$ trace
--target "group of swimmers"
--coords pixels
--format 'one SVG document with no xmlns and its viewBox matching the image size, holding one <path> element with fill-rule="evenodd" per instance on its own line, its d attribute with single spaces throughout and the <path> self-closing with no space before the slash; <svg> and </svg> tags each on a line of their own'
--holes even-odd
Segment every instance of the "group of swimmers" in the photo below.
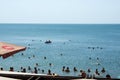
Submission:
<svg viewBox="0 0 120 80">
<path fill-rule="evenodd" d="M 101 75 L 100 73 L 105 73 L 106 72 L 105 68 L 102 68 L 100 72 L 98 71 L 98 69 L 95 70 L 94 73 L 92 73 L 91 69 L 88 69 L 87 71 L 84 71 L 84 70 L 79 70 L 76 67 L 73 67 L 71 70 L 68 66 L 63 66 L 62 69 L 63 72 L 69 73 L 73 71 L 75 72 L 79 72 L 78 76 L 80 76 L 81 78 L 96 78 Z M 35 65 L 36 67 L 33 68 L 32 70 L 32 67 L 28 66 L 28 68 L 21 67 L 20 70 L 18 72 L 23 72 L 26 73 L 27 72 L 35 73 L 38 74 L 40 71 L 41 73 L 46 73 L 44 69 L 41 69 L 39 68 L 39 63 L 35 63 Z M 47 70 L 47 73 L 48 75 L 57 75 L 55 73 L 52 73 L 52 71 L 49 69 Z M 14 71 L 14 67 L 10 67 L 9 71 Z M 109 78 L 110 80 L 111 76 L 109 74 L 106 75 L 106 78 Z M 46 60 L 47 58 L 46 56 L 43 57 L 44 60 Z M 49 63 L 49 66 L 52 66 L 52 63 Z M 3 68 L 0 68 L 1 72 L 3 70 Z M 35 55 L 33 55 L 32 57 L 35 57 Z M 97 60 L 99 60 L 99 58 L 97 57 Z M 92 58 L 91 57 L 89 58 L 91 60 Z M 25 55 L 22 53 L 22 55 Z M 61 55 L 61 54 L 60 54 Z M 63 55 L 63 54 L 62 54 Z M 97 77 L 96 76 L 97 76 Z"/>
<path fill-rule="evenodd" d="M 100 76 L 100 73 L 97 68 L 93 74 L 90 68 L 89 70 L 88 68 L 87 72 L 83 70 L 80 70 L 80 72 L 78 76 L 82 77 L 83 78 L 96 78 Z M 67 73 L 71 72 L 70 68 L 68 67 L 63 66 L 62 71 Z M 106 71 L 104 67 L 101 69 L 101 73 L 105 73 Z M 75 67 L 73 67 L 73 71 L 76 72 L 78 72 L 78 69 Z M 107 73 L 106 78 L 110 78 L 109 79 L 112 77 L 108 74 Z"/>
<path fill-rule="evenodd" d="M 97 75 L 97 77 L 100 76 L 100 73 L 97 68 L 94 73 L 95 74 L 90 75 L 92 74 L 89 75 L 89 73 L 93 72 L 90 70 L 92 69 L 88 69 L 87 72 L 83 70 L 80 70 L 80 71 L 75 67 L 74 66 L 72 70 L 67 66 L 68 67 L 64 66 L 63 65 L 62 71 L 68 73 L 73 72 L 71 71 L 78 72 L 79 71 L 80 72 L 79 75 L 80 76 L 83 78 L 95 78 Z M 37 63 L 35 63 L 36 67 L 35 66 L 33 71 L 31 71 L 32 73 L 36 73 L 37 75 L 38 71 L 40 72 L 41 71 L 43 73 L 46 71 L 43 69 L 41 70 L 38 68 L 36 68 L 40 65 Z M 52 73 L 50 69 L 47 71 L 47 72 L 48 75 L 52 75 L 56 73 Z M 22 68 L 21 72 L 28 72 L 25 68 Z M 105 73 L 106 72 L 105 68 L 102 68 L 101 73 Z M 42 58 L 45 60 L 48 58 L 45 56 Z M 28 65 L 28 70 L 30 71 L 31 69 L 30 65 L 29 67 Z M 49 66 L 52 66 L 52 63 L 49 63 Z M 89 61 L 90 60 L 93 58 L 89 57 Z M 99 60 L 98 56 L 96 59 L 97 60 Z M 32 57 L 35 57 L 35 55 L 32 55 Z M 108 73 L 106 76 L 110 76 Z M 61 54 L 59 55 L 63 56 L 63 54 Z M 24 55 L 23 52 L 22 55 Z"/>
<path fill-rule="evenodd" d="M 92 72 L 91 69 L 88 69 L 86 74 L 86 71 L 82 70 L 80 70 L 80 74 L 77 76 L 81 76 L 83 78 L 95 78 L 95 75 L 100 76 L 100 73 L 97 68 L 94 73 L 96 74 L 89 74 Z M 43 69 L 41 70 L 37 67 L 34 67 L 34 71 L 29 65 L 27 69 L 23 67 L 20 68 L 20 71 L 17 72 L 21 72 L 26 73 L 26 72 L 31 71 L 31 73 L 34 73 L 38 74 L 38 71 L 43 71 L 41 72 L 44 73 L 44 70 Z M 62 71 L 68 73 L 72 72 L 71 71 L 69 67 L 67 67 L 63 66 Z M 49 69 L 47 73 L 48 75 L 52 75 L 56 73 L 52 73 L 50 69 Z M 76 72 L 78 72 L 78 69 L 75 67 L 73 67 L 73 71 Z M 106 72 L 105 68 L 102 68 L 101 73 L 105 73 Z M 9 71 L 14 71 L 14 67 L 10 67 Z M 3 71 L 3 69 L 1 66 L 0 70 Z M 108 77 L 108 75 L 111 76 L 109 74 L 105 75 Z M 36 65 L 38 65 L 37 62 Z M 27 71 L 27 70 L 28 70 L 29 71 Z"/>
<path fill-rule="evenodd" d="M 65 72 L 69 73 L 70 71 L 69 67 L 67 67 L 63 66 L 62 71 Z M 73 70 L 74 72 L 78 71 L 76 67 L 74 67 Z"/>
<path fill-rule="evenodd" d="M 18 72 L 26 72 L 31 71 L 33 73 L 39 74 L 38 73 L 38 71 L 41 71 L 43 73 L 46 71 L 44 69 L 40 70 L 37 66 L 38 66 L 40 65 L 38 63 L 34 64 L 36 65 L 36 68 L 35 66 L 33 70 L 29 65 L 28 68 L 28 69 L 21 67 L 21 70 Z M 86 78 L 88 75 L 89 74 L 86 74 L 91 72 L 91 69 L 88 69 L 87 73 L 83 70 L 80 70 L 80 74 L 78 75 L 82 77 L 82 78 Z M 68 67 L 63 66 L 62 71 L 68 73 L 72 72 L 70 71 L 72 70 Z M 88 47 L 88 49 L 104 49 L 101 47 Z M 49 75 L 55 74 L 53 73 L 52 73 L 50 69 L 47 71 L 48 76 Z M 95 71 L 96 76 L 97 75 L 101 75 L 100 74 L 98 70 L 97 68 Z M 73 67 L 73 71 L 75 72 L 79 71 L 76 67 Z M 104 67 L 101 71 L 103 73 L 107 72 L 106 71 Z M 35 58 L 35 55 L 32 55 L 32 57 L 31 56 L 27 58 L 31 59 L 31 58 Z M 12 67 L 11 66 L 9 71 L 14 71 L 14 68 Z M 48 58 L 45 56 L 42 58 L 45 60 Z M 49 66 L 52 66 L 52 63 L 49 63 Z M 32 44 L 28 44 L 28 47 L 32 46 L 30 45 Z M 110 77 L 109 73 L 108 75 L 105 76 Z M 23 53 L 20 55 L 25 55 Z M 63 54 L 59 54 L 62 56 L 63 56 Z M 92 57 L 88 58 L 91 59 L 91 58 Z M 96 59 L 99 60 L 99 58 Z M 0 69 L 3 70 L 3 68 Z M 34 41 L 33 39 L 32 41 Z M 70 39 L 70 41 L 71 41 L 71 40 Z M 28 70 L 29 71 L 27 71 L 27 70 Z"/>
<path fill-rule="evenodd" d="M 94 49 L 92 50 L 97 49 L 104 49 L 101 47 L 96 46 L 98 47 L 88 47 L 88 49 Z"/>
<path fill-rule="evenodd" d="M 89 74 L 91 73 L 91 69 L 88 69 L 87 72 L 83 70 L 80 70 L 80 74 L 77 76 L 80 76 L 82 78 L 98 78 L 94 75 L 98 75 L 99 77 L 100 73 L 99 74 L 98 69 L 95 70 L 95 74 Z M 32 70 L 30 66 L 28 66 L 28 69 L 27 69 L 22 67 L 21 66 L 21 71 L 17 71 L 20 72 L 26 73 L 27 71 L 28 70 L 31 71 Z M 63 66 L 62 70 L 63 72 L 67 72 L 67 73 L 71 72 L 69 68 L 70 67 L 67 67 Z M 34 71 L 32 73 L 38 74 L 38 70 L 39 71 L 41 70 L 39 68 L 35 67 L 34 66 Z M 49 68 L 47 74 L 50 75 L 55 75 L 56 77 L 56 74 L 51 72 L 51 71 Z M 12 72 L 14 71 L 14 67 L 10 67 L 9 71 L 13 71 Z M 73 69 L 74 72 L 77 72 L 78 70 L 75 66 Z M 105 68 L 102 68 L 101 72 L 104 73 L 106 72 Z M 111 77 L 108 73 L 106 76 L 106 78 L 111 79 Z M 1 66 L 0 70 L 3 71 L 4 70 Z M 41 69 L 42 73 L 44 73 L 44 70 L 42 70 Z M 58 76 L 58 75 L 57 74 L 57 76 Z"/>
</svg>

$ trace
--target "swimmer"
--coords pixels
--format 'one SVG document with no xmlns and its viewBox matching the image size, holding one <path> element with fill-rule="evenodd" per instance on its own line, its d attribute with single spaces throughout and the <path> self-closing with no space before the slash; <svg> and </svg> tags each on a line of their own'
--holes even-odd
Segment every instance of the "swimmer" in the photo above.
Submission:
<svg viewBox="0 0 120 80">
<path fill-rule="evenodd" d="M 78 71 L 77 70 L 76 67 L 73 68 L 74 72 Z"/>
</svg>

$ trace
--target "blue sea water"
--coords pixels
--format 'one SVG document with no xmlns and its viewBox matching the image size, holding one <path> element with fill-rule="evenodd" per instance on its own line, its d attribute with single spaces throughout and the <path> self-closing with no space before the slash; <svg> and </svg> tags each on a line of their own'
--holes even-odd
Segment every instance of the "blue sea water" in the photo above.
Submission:
<svg viewBox="0 0 120 80">
<path fill-rule="evenodd" d="M 37 63 L 40 65 L 36 67 L 40 69 L 39 73 L 43 73 L 40 71 L 44 69 L 46 74 L 49 68 L 51 71 L 60 75 L 69 76 L 78 76 L 80 72 L 79 72 L 81 69 L 86 71 L 86 73 L 89 68 L 91 69 L 91 73 L 94 74 L 94 73 L 97 68 L 99 72 L 101 77 L 105 77 L 107 73 L 108 74 L 109 74 L 114 78 L 118 78 L 120 75 L 120 28 L 120 24 L 0 24 L 0 41 L 5 42 L 26 46 L 28 48 L 24 51 L 18 53 L 13 56 L 9 57 L 5 59 L 0 58 L 0 67 L 4 67 L 4 70 L 9 70 L 10 67 L 14 67 L 15 71 L 20 71 L 22 66 L 23 67 L 28 68 L 29 65 L 33 70 Z M 70 73 L 63 72 L 62 69 L 63 66 L 71 68 L 70 69 Z M 51 44 L 47 44 L 43 43 L 47 40 L 51 40 L 52 42 Z M 73 67 L 76 67 L 78 70 L 78 72 L 73 72 Z M 101 69 L 104 67 L 106 71 L 105 73 L 101 73 Z M 49 64 L 50 63 L 53 65 L 49 66 Z M 20 55 L 23 53 L 25 55 Z M 27 72 L 31 72 L 29 71 L 27 70 Z M 46 57 L 46 59 L 43 58 Z M 34 55 L 35 57 L 32 56 Z"/>
</svg>

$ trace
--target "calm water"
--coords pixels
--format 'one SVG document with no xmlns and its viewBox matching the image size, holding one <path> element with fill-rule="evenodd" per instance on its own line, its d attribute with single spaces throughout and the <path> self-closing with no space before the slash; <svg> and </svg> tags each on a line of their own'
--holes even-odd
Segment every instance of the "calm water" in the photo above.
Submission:
<svg viewBox="0 0 120 80">
<path fill-rule="evenodd" d="M 42 73 L 41 70 L 44 69 L 46 74 L 49 68 L 51 71 L 60 75 L 67 75 L 78 76 L 79 72 L 81 69 L 86 71 L 87 73 L 87 69 L 90 68 L 92 74 L 94 73 L 97 68 L 101 76 L 105 77 L 106 73 L 111 75 L 111 77 L 118 78 L 120 75 L 120 29 L 120 25 L 114 25 L 110 24 L 102 25 L 96 24 L 92 25 L 86 24 L 87 25 L 81 24 L 31 24 L 0 24 L 0 41 L 7 42 L 24 46 L 31 48 L 23 52 L 16 54 L 12 57 L 5 59 L 0 58 L 0 67 L 4 67 L 4 70 L 9 70 L 9 67 L 14 67 L 15 71 L 20 71 L 21 66 L 26 68 L 30 65 L 33 70 L 37 63 L 40 65 L 36 67 L 40 69 L 39 73 Z M 62 72 L 62 67 L 64 66 L 69 67 L 71 72 L 69 73 Z M 47 40 L 51 40 L 52 42 L 51 44 L 47 44 L 43 43 Z M 103 67 L 104 67 L 106 71 L 104 74 L 100 72 Z M 73 67 L 76 67 L 78 70 L 78 72 L 73 72 Z M 22 57 L 21 53 L 25 54 Z M 49 64 L 50 63 L 53 65 L 49 66 Z M 89 50 L 88 46 L 89 47 L 91 48 Z M 35 57 L 32 56 L 35 55 Z M 43 58 L 46 57 L 46 59 Z M 96 59 L 99 58 L 98 60 Z"/>
</svg>

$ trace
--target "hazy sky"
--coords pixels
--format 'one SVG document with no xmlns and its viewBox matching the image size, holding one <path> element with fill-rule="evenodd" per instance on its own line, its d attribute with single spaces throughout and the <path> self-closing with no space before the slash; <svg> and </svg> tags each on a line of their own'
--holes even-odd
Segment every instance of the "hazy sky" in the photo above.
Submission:
<svg viewBox="0 0 120 80">
<path fill-rule="evenodd" d="M 119 23 L 120 25 L 120 0 L 0 0 L 0 23 Z"/>
</svg>

